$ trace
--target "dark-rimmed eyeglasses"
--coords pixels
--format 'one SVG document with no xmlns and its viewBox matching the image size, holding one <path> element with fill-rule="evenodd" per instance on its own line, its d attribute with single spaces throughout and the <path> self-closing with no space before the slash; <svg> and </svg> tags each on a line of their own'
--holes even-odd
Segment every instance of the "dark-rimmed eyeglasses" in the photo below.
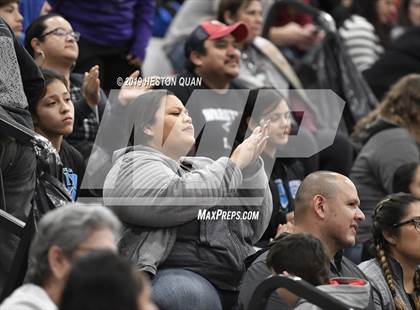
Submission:
<svg viewBox="0 0 420 310">
<path fill-rule="evenodd" d="M 413 224 L 416 230 L 420 233 L 420 219 L 416 218 L 417 219 L 411 219 L 403 222 L 397 223 L 392 226 L 395 228 L 400 227 L 404 225 L 411 224 Z"/>
<path fill-rule="evenodd" d="M 79 32 L 71 31 L 66 31 L 65 29 L 61 28 L 56 28 L 38 37 L 38 38 L 42 38 L 48 35 L 55 35 L 59 37 L 66 38 L 69 36 L 70 36 L 77 42 L 78 42 L 80 38 L 80 34 Z"/>
</svg>

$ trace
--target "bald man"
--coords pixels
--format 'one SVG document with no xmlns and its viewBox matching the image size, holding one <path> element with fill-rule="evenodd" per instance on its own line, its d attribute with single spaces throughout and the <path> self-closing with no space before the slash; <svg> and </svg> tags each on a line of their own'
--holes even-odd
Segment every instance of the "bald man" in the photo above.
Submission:
<svg viewBox="0 0 420 310">
<path fill-rule="evenodd" d="M 297 192 L 295 204 L 293 233 L 307 233 L 316 237 L 322 242 L 330 260 L 330 277 L 352 277 L 366 279 L 365 275 L 349 260 L 342 256 L 342 249 L 355 245 L 357 226 L 366 218 L 359 207 L 360 201 L 355 187 L 351 180 L 340 174 L 327 171 L 318 171 L 307 176 L 302 182 Z M 266 251 L 253 262 L 246 273 L 240 290 L 239 301 L 244 309 L 246 309 L 256 287 L 267 277 L 272 274 L 265 264 L 268 251 Z M 288 309 L 274 292 L 267 305 L 266 309 Z"/>
</svg>

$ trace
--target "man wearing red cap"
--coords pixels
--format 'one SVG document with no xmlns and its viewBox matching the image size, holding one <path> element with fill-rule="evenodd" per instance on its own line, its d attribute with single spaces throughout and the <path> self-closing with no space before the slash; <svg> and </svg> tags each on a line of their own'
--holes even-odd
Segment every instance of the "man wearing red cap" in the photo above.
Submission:
<svg viewBox="0 0 420 310">
<path fill-rule="evenodd" d="M 248 29 L 244 23 L 236 23 L 228 26 L 218 21 L 204 21 L 188 37 L 185 46 L 185 53 L 187 58 L 186 67 L 186 73 L 178 76 L 177 85 L 168 87 L 187 107 L 193 120 L 197 134 L 205 126 L 204 132 L 196 139 L 196 155 L 209 157 L 213 159 L 217 159 L 222 156 L 229 156 L 232 149 L 232 142 L 235 138 L 239 123 L 248 95 L 248 91 L 236 83 L 231 82 L 238 76 L 240 69 L 240 52 L 236 47 L 248 36 Z M 187 85 L 181 82 L 188 79 L 198 79 L 199 83 L 191 83 Z"/>
<path fill-rule="evenodd" d="M 236 47 L 236 43 L 241 43 L 249 33 L 244 23 L 238 23 L 228 26 L 218 21 L 205 21 L 191 34 L 186 42 L 185 49 L 187 60 L 187 69 L 202 77 L 205 83 L 209 88 L 216 89 L 224 89 L 228 88 L 230 83 L 239 73 L 240 52 Z"/>
<path fill-rule="evenodd" d="M 262 227 L 257 218 L 254 223 L 244 224 L 246 220 L 218 219 L 214 218 L 213 221 L 218 221 L 218 225 L 210 227 L 205 221 L 197 219 L 177 227 L 176 242 L 154 278 L 153 285 L 152 298 L 160 309 L 171 310 L 187 310 L 191 309 L 210 310 L 226 310 L 235 309 L 241 279 L 245 271 L 243 260 L 252 253 L 252 246 L 257 242 L 259 233 L 255 229 L 252 238 L 237 237 L 249 232 L 249 226 Z M 241 23 L 228 26 L 216 21 L 207 21 L 199 25 L 187 39 L 185 50 L 188 60 L 186 74 L 177 77 L 177 86 L 168 88 L 185 103 L 197 132 L 205 125 L 196 154 L 217 159 L 222 156 L 230 156 L 231 146 L 228 139 L 235 138 L 237 128 L 232 128 L 239 123 L 248 95 L 248 90 L 240 88 L 230 82 L 239 74 L 240 51 L 235 46 L 246 38 L 248 33 L 247 27 Z M 201 86 L 182 85 L 192 78 L 201 80 Z"/>
</svg>

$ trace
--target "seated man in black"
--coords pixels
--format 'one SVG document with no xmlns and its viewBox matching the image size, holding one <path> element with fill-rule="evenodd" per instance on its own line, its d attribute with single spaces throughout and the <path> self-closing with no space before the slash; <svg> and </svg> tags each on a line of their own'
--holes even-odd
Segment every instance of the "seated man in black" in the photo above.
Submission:
<svg viewBox="0 0 420 310">
<path fill-rule="evenodd" d="M 349 260 L 341 255 L 341 251 L 345 248 L 355 245 L 356 232 L 358 225 L 366 218 L 359 207 L 360 203 L 355 185 L 346 177 L 337 173 L 322 171 L 309 174 L 301 184 L 296 195 L 295 204 L 294 226 L 289 227 L 291 233 L 308 233 L 318 238 L 323 244 L 330 262 L 330 277 L 350 277 L 366 279 L 365 275 Z M 272 273 L 266 265 L 268 250 L 256 258 L 246 273 L 240 289 L 239 301 L 245 310 L 257 285 Z M 277 309 L 278 305 L 284 304 L 275 293 L 270 298 L 266 309 Z"/>
</svg>

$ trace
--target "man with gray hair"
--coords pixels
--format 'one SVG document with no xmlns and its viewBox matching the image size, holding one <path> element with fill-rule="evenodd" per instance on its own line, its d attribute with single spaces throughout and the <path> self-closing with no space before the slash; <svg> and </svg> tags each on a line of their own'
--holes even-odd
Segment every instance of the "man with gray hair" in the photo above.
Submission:
<svg viewBox="0 0 420 310">
<path fill-rule="evenodd" d="M 92 205 L 71 204 L 48 213 L 39 221 L 38 231 L 31 245 L 29 256 L 28 282 L 14 291 L 0 306 L 0 310 L 57 310 L 61 297 L 73 260 L 95 250 L 108 249 L 117 251 L 116 243 L 121 229 L 121 224 L 111 211 L 102 206 Z"/>
</svg>

